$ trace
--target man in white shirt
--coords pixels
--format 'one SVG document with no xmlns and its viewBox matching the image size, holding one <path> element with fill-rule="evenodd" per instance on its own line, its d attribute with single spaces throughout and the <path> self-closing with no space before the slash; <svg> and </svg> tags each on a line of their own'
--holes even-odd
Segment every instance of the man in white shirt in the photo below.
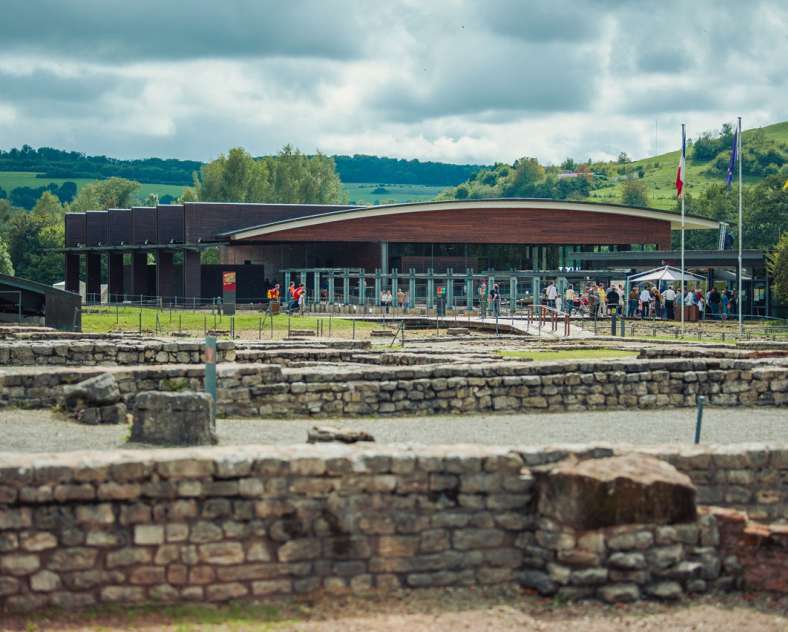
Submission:
<svg viewBox="0 0 788 632">
<path fill-rule="evenodd" d="M 547 305 L 552 308 L 556 308 L 556 299 L 558 296 L 558 291 L 553 281 L 552 280 L 546 290 Z"/>
<path fill-rule="evenodd" d="M 649 309 L 651 298 L 652 298 L 649 289 L 644 286 L 641 292 L 639 297 L 641 304 L 641 317 L 646 319 L 649 315 Z"/>
<path fill-rule="evenodd" d="M 663 293 L 663 297 L 665 301 L 665 309 L 666 313 L 665 318 L 670 320 L 674 320 L 674 304 L 676 297 L 676 293 L 670 285 L 667 290 Z"/>
</svg>

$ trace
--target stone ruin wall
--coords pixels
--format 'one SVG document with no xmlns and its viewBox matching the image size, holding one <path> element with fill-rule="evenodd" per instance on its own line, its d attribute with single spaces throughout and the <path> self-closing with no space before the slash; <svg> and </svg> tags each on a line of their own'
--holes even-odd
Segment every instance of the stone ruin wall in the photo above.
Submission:
<svg viewBox="0 0 788 632">
<path fill-rule="evenodd" d="M 346 366 L 283 368 L 277 365 L 219 365 L 217 415 L 247 417 L 344 416 L 537 412 L 662 408 L 695 406 L 698 394 L 706 396 L 709 404 L 727 406 L 788 405 L 788 366 L 754 360 L 706 359 L 621 360 L 541 363 L 511 362 L 394 367 L 384 366 Z M 64 386 L 112 370 L 126 398 L 145 390 L 202 390 L 203 367 L 179 366 L 88 369 L 50 368 L 45 371 L 11 371 L 0 375 L 0 405 L 33 409 L 58 405 Z"/>
<path fill-rule="evenodd" d="M 411 448 L 395 446 L 369 449 L 334 446 L 279 447 L 253 447 L 43 455 L 2 455 L 0 462 L 0 609 L 31 610 L 47 606 L 80 607 L 100 603 L 215 601 L 252 597 L 389 590 L 393 588 L 517 583 L 567 599 L 594 597 L 614 602 L 644 597 L 672 599 L 698 592 L 745 587 L 785 590 L 788 574 L 788 535 L 777 548 L 746 546 L 742 522 L 730 521 L 723 510 L 702 511 L 697 521 L 674 525 L 630 525 L 585 532 L 575 532 L 538 514 L 532 469 L 574 454 L 583 459 L 614 455 L 612 448 L 583 446 L 546 449 L 455 447 Z M 641 450 L 674 464 L 700 487 L 699 501 L 737 506 L 755 516 L 788 518 L 784 483 L 788 478 L 788 448 L 751 447 L 738 449 Z M 768 584 L 760 581 L 758 572 L 765 550 L 773 565 Z"/>
</svg>

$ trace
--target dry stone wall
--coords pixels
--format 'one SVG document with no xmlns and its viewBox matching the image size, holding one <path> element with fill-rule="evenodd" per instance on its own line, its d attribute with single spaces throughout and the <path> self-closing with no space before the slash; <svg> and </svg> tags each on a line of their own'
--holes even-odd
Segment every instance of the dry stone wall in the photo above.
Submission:
<svg viewBox="0 0 788 632">
<path fill-rule="evenodd" d="M 574 454 L 580 459 L 607 457 L 615 452 L 605 447 L 526 449 L 463 447 L 404 448 L 358 448 L 326 445 L 291 448 L 245 447 L 47 455 L 0 455 L 0 609 L 29 610 L 49 606 L 75 607 L 114 602 L 222 600 L 278 594 L 286 595 L 519 582 L 569 599 L 593 595 L 612 602 L 644 597 L 670 599 L 693 592 L 738 586 L 740 569 L 719 546 L 719 532 L 713 515 L 682 525 L 634 525 L 584 532 L 571 531 L 537 513 L 532 469 Z M 652 452 L 679 465 L 710 463 L 714 472 L 746 472 L 783 481 L 788 473 L 788 450 L 761 446 L 734 455 L 731 451 Z"/>
<path fill-rule="evenodd" d="M 178 342 L 155 340 L 116 340 L 61 340 L 0 342 L 0 366 L 77 366 L 171 364 L 196 364 L 203 361 L 204 343 L 198 341 Z M 217 360 L 231 362 L 235 360 L 235 345 L 230 341 L 217 342 Z"/>
<path fill-rule="evenodd" d="M 333 366 L 283 369 L 277 365 L 219 365 L 218 416 L 314 416 L 318 417 L 451 413 L 576 411 L 695 406 L 697 395 L 705 395 L 709 404 L 727 406 L 788 405 L 788 367 L 755 361 L 722 359 L 675 360 L 677 359 L 585 362 L 524 363 L 518 362 L 460 363 L 405 367 Z M 52 368 L 45 371 L 19 371 L 0 374 L 0 406 L 35 408 L 54 406 L 62 396 L 64 387 L 110 369 L 84 369 Z M 173 365 L 160 367 L 112 368 L 124 396 L 145 390 L 202 390 L 203 367 Z"/>
</svg>

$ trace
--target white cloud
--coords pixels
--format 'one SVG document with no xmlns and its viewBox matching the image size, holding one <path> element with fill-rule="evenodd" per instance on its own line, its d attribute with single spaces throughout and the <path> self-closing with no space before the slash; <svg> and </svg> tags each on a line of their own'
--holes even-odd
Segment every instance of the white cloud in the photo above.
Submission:
<svg viewBox="0 0 788 632">
<path fill-rule="evenodd" d="M 231 1 L 219 4 L 201 0 L 187 13 L 160 2 L 114 5 L 78 0 L 67 7 L 53 1 L 44 21 L 37 12 L 38 28 L 21 28 L 32 15 L 20 0 L 16 24 L 0 28 L 0 134 L 2 146 L 45 145 L 122 157 L 161 156 L 206 159 L 239 144 L 256 154 L 276 152 L 285 143 L 328 153 L 366 153 L 457 162 L 511 161 L 526 154 L 544 161 L 613 157 L 623 150 L 636 158 L 655 151 L 655 120 L 660 130 L 659 150 L 675 146 L 680 123 L 685 121 L 692 136 L 743 115 L 745 128 L 788 119 L 788 8 L 778 0 L 745 3 L 719 2 L 607 3 L 588 0 L 523 2 L 513 0 L 369 3 L 358 0 L 332 0 L 290 3 Z"/>
</svg>

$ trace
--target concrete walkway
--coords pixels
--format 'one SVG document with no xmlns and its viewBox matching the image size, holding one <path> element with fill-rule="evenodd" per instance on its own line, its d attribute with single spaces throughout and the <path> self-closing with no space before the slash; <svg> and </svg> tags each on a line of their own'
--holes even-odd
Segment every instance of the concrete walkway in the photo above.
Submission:
<svg viewBox="0 0 788 632">
<path fill-rule="evenodd" d="M 416 324 L 437 326 L 441 328 L 466 328 L 487 333 L 495 333 L 523 335 L 548 339 L 583 338 L 594 338 L 593 334 L 570 322 L 569 327 L 569 336 L 566 335 L 563 317 L 559 317 L 555 331 L 551 328 L 553 324 L 547 321 L 540 328 L 538 322 L 533 320 L 529 323 L 527 319 L 520 315 L 512 316 L 502 314 L 498 321 L 494 318 L 466 317 L 438 317 L 427 315 L 342 315 L 337 317 L 350 320 L 396 324 L 403 322 Z"/>
<path fill-rule="evenodd" d="M 315 425 L 340 426 L 370 432 L 379 443 L 526 445 L 598 442 L 641 445 L 663 443 L 692 444 L 695 426 L 695 408 L 660 410 L 590 411 L 567 413 L 408 417 L 345 419 L 217 419 L 217 430 L 221 445 L 280 444 L 304 444 L 308 429 Z M 48 410 L 0 410 L 0 452 L 56 452 L 89 449 L 101 450 L 136 446 L 125 444 L 129 428 L 125 425 L 84 426 Z M 785 408 L 718 408 L 708 407 L 704 415 L 701 438 L 703 444 L 732 444 L 754 442 L 788 444 L 788 423 Z"/>
</svg>

